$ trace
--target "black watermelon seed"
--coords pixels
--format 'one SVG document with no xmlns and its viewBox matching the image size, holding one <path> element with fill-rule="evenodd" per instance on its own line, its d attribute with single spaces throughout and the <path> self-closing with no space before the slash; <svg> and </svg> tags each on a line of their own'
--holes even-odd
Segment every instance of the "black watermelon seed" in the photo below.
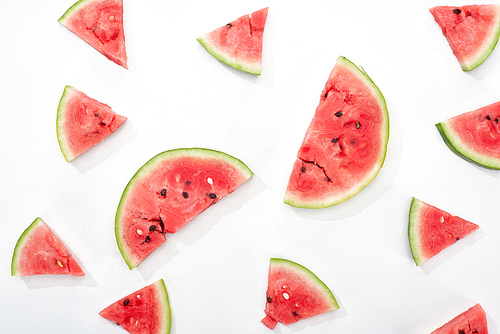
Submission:
<svg viewBox="0 0 500 334">
<path fill-rule="evenodd" d="M 457 14 L 457 15 L 461 13 L 461 10 L 457 8 L 458 9 L 454 9 L 453 12 L 453 13 Z"/>
<path fill-rule="evenodd" d="M 491 120 L 490 116 L 486 116 L 487 121 L 488 120 Z"/>
<path fill-rule="evenodd" d="M 301 170 L 304 174 L 306 172 L 306 168 L 305 167 L 301 167 Z"/>
<path fill-rule="evenodd" d="M 271 303 L 272 302 L 272 298 L 271 297 L 267 297 L 267 303 Z"/>
<path fill-rule="evenodd" d="M 94 116 L 96 117 L 100 117 L 100 114 L 99 113 L 95 113 Z"/>
<path fill-rule="evenodd" d="M 146 243 L 149 243 L 151 241 L 149 236 L 146 236 L 146 240 L 145 238 Z"/>
<path fill-rule="evenodd" d="M 104 126 L 106 126 L 106 123 L 102 122 L 101 121 L 99 125 Z"/>
<path fill-rule="evenodd" d="M 464 330 L 460 330 L 459 333 L 460 334 L 465 334 Z"/>
<path fill-rule="evenodd" d="M 339 117 L 343 116 L 343 112 L 339 111 L 335 113 L 336 118 L 337 117 Z"/>
<path fill-rule="evenodd" d="M 298 315 L 296 311 L 293 311 L 292 314 L 294 317 L 297 317 Z"/>
<path fill-rule="evenodd" d="M 210 193 L 209 196 L 211 199 L 216 199 L 217 197 L 214 193 Z"/>
<path fill-rule="evenodd" d="M 468 10 L 467 16 L 471 16 L 471 12 L 469 11 Z"/>
<path fill-rule="evenodd" d="M 497 118 L 495 118 L 495 123 L 498 123 L 499 121 L 499 119 Z"/>
<path fill-rule="evenodd" d="M 156 225 L 151 225 L 149 229 L 149 232 L 152 232 L 156 230 Z"/>
<path fill-rule="evenodd" d="M 324 98 L 327 98 L 327 93 L 325 93 Z"/>
<path fill-rule="evenodd" d="M 339 138 L 334 138 L 333 140 L 332 138 L 332 143 L 334 143 L 338 142 Z"/>
<path fill-rule="evenodd" d="M 360 129 L 361 125 L 360 122 L 356 122 L 355 125 L 356 129 Z"/>
<path fill-rule="evenodd" d="M 123 306 L 127 306 L 129 304 L 130 300 L 129 299 L 125 299 L 123 302 Z"/>
<path fill-rule="evenodd" d="M 189 196 L 187 192 L 184 192 L 182 193 L 183 197 L 187 199 Z"/>
<path fill-rule="evenodd" d="M 166 196 L 166 189 L 161 190 L 161 194 L 160 192 L 161 196 Z"/>
<path fill-rule="evenodd" d="M 189 186 L 190 184 L 191 186 L 191 181 L 189 180 L 188 180 L 184 183 Z"/>
<path fill-rule="evenodd" d="M 233 24 L 229 23 L 225 26 L 228 26 L 230 28 L 233 26 L 231 25 Z"/>
</svg>

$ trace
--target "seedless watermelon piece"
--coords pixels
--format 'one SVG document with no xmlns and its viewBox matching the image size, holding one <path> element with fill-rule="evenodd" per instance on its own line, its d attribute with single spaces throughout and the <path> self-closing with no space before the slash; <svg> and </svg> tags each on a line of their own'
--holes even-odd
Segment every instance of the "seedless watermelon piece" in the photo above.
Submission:
<svg viewBox="0 0 500 334">
<path fill-rule="evenodd" d="M 70 7 L 59 20 L 60 23 L 93 47 L 102 54 L 120 66 L 127 68 L 127 61 L 123 23 L 123 0 L 80 0 Z"/>
<path fill-rule="evenodd" d="M 136 267 L 153 251 L 166 241 L 165 233 L 174 233 L 206 209 L 234 190 L 253 175 L 250 169 L 241 161 L 232 156 L 218 151 L 200 148 L 181 148 L 167 151 L 159 154 L 142 166 L 132 178 L 126 187 L 120 201 L 115 220 L 115 231 L 118 246 L 122 255 L 130 269 Z"/>
<path fill-rule="evenodd" d="M 266 304 L 265 311 L 266 315 L 261 322 L 270 329 L 274 329 L 277 323 L 280 322 L 286 325 L 321 314 L 338 309 L 339 305 L 329 288 L 314 274 L 311 271 L 299 264 L 286 259 L 276 258 L 271 258 L 270 263 L 268 281 L 268 286 L 266 294 Z"/>
<path fill-rule="evenodd" d="M 366 187 L 376 176 L 384 163 L 389 136 L 389 117 L 385 100 L 381 92 L 365 72 L 343 57 L 339 57 L 321 94 L 320 102 L 300 148 L 289 181 L 284 202 L 293 206 L 307 208 L 323 208 L 344 202 Z"/>
<path fill-rule="evenodd" d="M 262 54 L 263 34 L 268 12 L 267 7 L 249 14 L 245 15 L 230 23 L 202 36 L 197 39 L 211 55 L 230 66 L 242 71 L 257 75 L 261 75 L 261 64 Z"/>
<path fill-rule="evenodd" d="M 441 327 L 433 331 L 431 334 L 488 334 L 488 330 L 486 314 L 484 310 L 479 303 L 475 305 L 466 311 L 460 314 Z"/>
<path fill-rule="evenodd" d="M 491 169 L 500 169 L 500 101 L 481 108 L 454 117 L 435 125 L 447 146 L 456 154 L 462 158 L 477 165 Z"/>
<path fill-rule="evenodd" d="M 102 141 L 117 129 L 126 119 L 126 117 L 118 115 L 107 105 L 91 98 L 85 94 L 70 86 L 66 86 L 58 107 L 56 126 L 57 126 L 57 135 L 59 144 L 66 161 L 71 161 L 89 149 Z"/>
<path fill-rule="evenodd" d="M 135 334 L 169 334 L 171 326 L 171 310 L 169 302 L 168 295 L 163 279 L 161 279 L 156 282 L 139 290 L 134 292 L 102 310 L 99 314 L 103 317 L 121 326 L 130 333 Z"/>
<path fill-rule="evenodd" d="M 415 198 L 413 198 L 409 214 L 409 242 L 415 263 L 419 265 L 430 258 L 436 255 L 444 249 L 455 243 L 479 228 L 479 226 L 428 204 Z"/>
<path fill-rule="evenodd" d="M 500 34 L 500 5 L 494 4 L 489 5 L 470 5 L 459 7 L 445 6 L 441 6 L 430 8 L 430 11 L 436 21 L 439 25 L 461 67 L 465 71 L 469 71 L 475 69 L 486 60 L 497 44 Z"/>
<path fill-rule="evenodd" d="M 17 276 L 42 275 L 61 275 L 84 276 L 84 273 L 60 240 L 51 230 L 41 218 L 36 218 L 30 226 L 23 232 L 16 245 L 13 256 L 11 268 L 11 276 Z"/>
</svg>

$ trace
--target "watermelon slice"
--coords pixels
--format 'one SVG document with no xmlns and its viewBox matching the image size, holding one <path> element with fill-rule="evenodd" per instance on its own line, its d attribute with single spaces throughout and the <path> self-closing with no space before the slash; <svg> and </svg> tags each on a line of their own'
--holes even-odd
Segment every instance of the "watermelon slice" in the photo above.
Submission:
<svg viewBox="0 0 500 334">
<path fill-rule="evenodd" d="M 130 333 L 135 334 L 169 334 L 171 326 L 171 311 L 167 291 L 163 279 L 161 279 L 156 282 L 130 294 L 114 303 L 102 310 L 99 314 L 103 317 L 121 326 Z"/>
<path fill-rule="evenodd" d="M 500 169 L 500 101 L 481 108 L 454 117 L 435 125 L 447 146 L 456 154 L 462 158 L 477 165 L 491 169 Z"/>
<path fill-rule="evenodd" d="M 211 54 L 217 59 L 236 69 L 257 75 L 261 75 L 261 64 L 262 54 L 263 34 L 268 12 L 267 7 L 249 14 L 245 15 L 230 23 L 202 36 L 197 39 L 205 48 Z"/>
<path fill-rule="evenodd" d="M 480 227 L 475 224 L 441 210 L 415 198 L 413 198 L 409 214 L 409 241 L 414 260 L 417 266 L 469 234 Z"/>
<path fill-rule="evenodd" d="M 339 305 L 329 288 L 314 274 L 306 268 L 299 264 L 286 259 L 276 258 L 271 258 L 270 263 L 268 281 L 268 286 L 266 294 L 267 303 L 265 309 L 266 316 L 262 319 L 262 323 L 273 330 L 279 321 L 286 325 L 321 314 L 338 309 Z"/>
<path fill-rule="evenodd" d="M 365 72 L 343 57 L 339 57 L 321 94 L 320 102 L 300 148 L 289 181 L 284 202 L 293 206 L 307 208 L 323 208 L 344 202 L 359 192 L 373 180 L 381 168 L 385 159 L 389 135 L 389 117 L 385 100 L 381 92 Z"/>
<path fill-rule="evenodd" d="M 56 124 L 58 141 L 63 155 L 68 163 L 95 145 L 101 142 L 118 128 L 126 119 L 126 117 L 118 115 L 107 105 L 93 99 L 89 97 L 85 94 L 70 86 L 66 86 L 58 107 Z"/>
<path fill-rule="evenodd" d="M 487 320 L 485 312 L 479 303 L 475 305 L 466 311 L 457 316 L 447 323 L 441 327 L 433 331 L 431 334 L 488 334 Z"/>
<path fill-rule="evenodd" d="M 80 0 L 71 6 L 58 21 L 67 28 L 93 47 L 98 51 L 109 59 L 122 67 L 127 68 L 127 60 L 123 24 L 123 0 Z"/>
<path fill-rule="evenodd" d="M 165 233 L 174 233 L 206 209 L 234 190 L 253 175 L 250 169 L 241 161 L 227 154 L 217 151 L 200 148 L 183 148 L 163 152 L 154 157 L 139 169 L 129 182 L 124 191 L 117 210 L 115 222 L 115 230 L 118 247 L 129 268 L 132 269 L 138 265 L 153 251 L 166 241 Z"/>
<path fill-rule="evenodd" d="M 465 71 L 469 71 L 475 69 L 486 60 L 497 44 L 500 34 L 500 5 L 494 4 L 489 5 L 470 5 L 459 7 L 441 6 L 430 8 L 430 11 L 436 21 L 439 25 L 461 67 Z"/>
<path fill-rule="evenodd" d="M 23 232 L 16 245 L 12 259 L 11 272 L 11 276 L 48 275 L 61 275 L 84 276 L 84 273 L 60 240 L 51 230 L 41 218 L 36 218 L 30 226 Z"/>
</svg>

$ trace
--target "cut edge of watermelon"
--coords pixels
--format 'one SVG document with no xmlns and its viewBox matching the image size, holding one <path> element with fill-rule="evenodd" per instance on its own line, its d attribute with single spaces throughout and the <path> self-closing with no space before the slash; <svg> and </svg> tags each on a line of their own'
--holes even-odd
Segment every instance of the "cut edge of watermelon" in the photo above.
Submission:
<svg viewBox="0 0 500 334">
<path fill-rule="evenodd" d="M 211 157 L 222 160 L 231 164 L 237 168 L 247 180 L 254 175 L 247 165 L 240 160 L 230 155 L 223 152 L 204 148 L 179 148 L 162 152 L 153 157 L 141 167 L 139 169 L 130 180 L 122 193 L 115 217 L 115 235 L 118 247 L 122 256 L 130 270 L 134 269 L 136 267 L 141 263 L 134 260 L 131 252 L 125 248 L 125 244 L 121 237 L 122 233 L 120 222 L 123 208 L 126 202 L 129 192 L 133 187 L 135 183 L 141 176 L 146 174 L 150 171 L 155 168 L 157 164 L 170 157 L 183 156 L 197 156 L 206 158 Z"/>
<path fill-rule="evenodd" d="M 422 203 L 423 202 L 413 196 L 412 200 L 409 213 L 409 223 L 408 232 L 410 248 L 412 253 L 413 258 L 417 266 L 418 266 L 426 260 L 422 254 L 421 249 L 421 242 L 418 236 L 419 236 L 418 230 L 419 226 L 419 220 L 420 214 L 419 208 Z"/>
<path fill-rule="evenodd" d="M 70 162 L 77 157 L 72 152 L 67 144 L 66 136 L 65 136 L 63 127 L 65 122 L 65 115 L 66 117 L 65 111 L 66 103 L 72 98 L 76 91 L 74 87 L 67 85 L 64 90 L 58 106 L 56 122 L 56 129 L 58 142 L 62 153 L 66 161 Z"/>
<path fill-rule="evenodd" d="M 36 230 L 41 224 L 45 224 L 43 220 L 38 216 L 30 225 L 21 235 L 18 240 L 15 247 L 12 260 L 11 269 L 11 276 L 20 276 L 19 269 L 19 262 L 22 248 L 23 248 L 30 234 Z"/>
</svg>

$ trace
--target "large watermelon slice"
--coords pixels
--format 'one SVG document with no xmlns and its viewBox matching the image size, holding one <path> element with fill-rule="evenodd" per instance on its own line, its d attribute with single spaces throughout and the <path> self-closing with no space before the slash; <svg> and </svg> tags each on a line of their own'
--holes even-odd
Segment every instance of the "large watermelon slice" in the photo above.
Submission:
<svg viewBox="0 0 500 334">
<path fill-rule="evenodd" d="M 479 226 L 428 204 L 416 198 L 413 198 L 410 209 L 409 216 L 409 242 L 415 263 L 419 265 L 477 229 Z"/>
<path fill-rule="evenodd" d="M 268 12 L 268 8 L 264 8 L 250 14 L 245 15 L 230 23 L 202 36 L 197 39 L 211 55 L 230 66 L 242 71 L 257 75 L 261 75 L 261 64 L 262 54 L 263 34 Z"/>
<path fill-rule="evenodd" d="M 59 20 L 60 23 L 93 47 L 102 54 L 120 66 L 127 68 L 127 61 L 123 23 L 123 0 L 80 0 L 70 7 Z"/>
<path fill-rule="evenodd" d="M 389 117 L 385 100 L 381 92 L 365 72 L 343 57 L 339 57 L 321 94 L 320 102 L 300 148 L 289 181 L 285 197 L 285 203 L 294 206 L 308 208 L 322 208 L 338 204 L 347 200 L 356 194 L 373 180 L 384 163 L 389 135 Z"/>
<path fill-rule="evenodd" d="M 89 97 L 85 94 L 70 86 L 66 86 L 58 107 L 56 124 L 58 141 L 62 152 L 67 162 L 71 161 L 92 147 L 102 141 L 117 129 L 126 119 L 126 117 L 118 115 L 107 105 L 100 102 Z"/>
<path fill-rule="evenodd" d="M 266 305 L 265 310 L 266 316 L 262 319 L 262 323 L 273 330 L 279 321 L 286 325 L 321 314 L 338 309 L 339 305 L 329 288 L 314 274 L 311 271 L 299 264 L 286 259 L 276 258 L 271 258 L 270 263 L 268 281 L 268 286 L 266 294 Z"/>
<path fill-rule="evenodd" d="M 430 11 L 436 21 L 439 25 L 461 67 L 465 71 L 469 71 L 475 69 L 485 61 L 495 47 L 498 41 L 500 33 L 500 5 L 495 4 L 493 5 L 470 5 L 459 7 L 445 6 L 441 6 L 430 8 Z"/>
<path fill-rule="evenodd" d="M 12 259 L 11 272 L 12 276 L 45 275 L 61 275 L 84 276 L 84 273 L 60 240 L 51 230 L 41 218 L 36 218 L 30 226 L 23 232 L 16 245 Z"/>
<path fill-rule="evenodd" d="M 500 116 L 500 102 L 498 102 L 454 117 L 435 125 L 447 146 L 456 154 L 467 161 L 474 163 L 480 166 L 492 169 L 500 169 L 500 126 L 499 122 Z"/>
<path fill-rule="evenodd" d="M 196 216 L 234 190 L 253 175 L 250 169 L 241 161 L 227 154 L 217 151 L 199 148 L 183 148 L 163 152 L 154 157 L 139 169 L 129 182 L 124 191 L 117 210 L 115 222 L 115 230 L 118 246 L 122 255 L 130 269 L 135 267 L 166 240 L 165 233 L 173 233 L 189 222 Z"/>
<path fill-rule="evenodd" d="M 475 305 L 466 311 L 460 314 L 441 327 L 433 331 L 431 334 L 488 334 L 487 319 L 485 312 L 479 303 Z"/>
<path fill-rule="evenodd" d="M 171 326 L 171 311 L 167 291 L 163 279 L 161 279 L 156 282 L 130 294 L 114 303 L 102 310 L 99 314 L 103 317 L 121 326 L 130 333 L 135 334 L 169 334 Z"/>
</svg>

